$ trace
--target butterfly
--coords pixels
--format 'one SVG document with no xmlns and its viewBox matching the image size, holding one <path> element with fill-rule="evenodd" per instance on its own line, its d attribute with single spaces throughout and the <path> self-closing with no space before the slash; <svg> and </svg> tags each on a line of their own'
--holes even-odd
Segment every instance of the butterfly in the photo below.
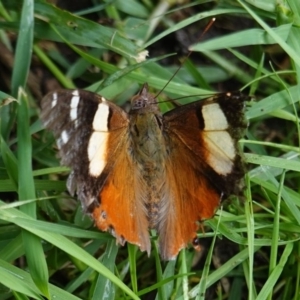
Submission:
<svg viewBox="0 0 300 300">
<path fill-rule="evenodd" d="M 244 97 L 239 93 L 223 93 L 200 101 L 180 106 L 162 115 L 157 100 L 149 91 L 148 85 L 144 84 L 138 94 L 131 99 L 131 107 L 128 113 L 113 103 L 98 94 L 83 90 L 57 90 L 46 95 L 42 101 L 41 119 L 45 127 L 53 131 L 60 153 L 62 164 L 71 167 L 71 172 L 66 186 L 72 195 L 76 192 L 85 212 L 91 216 L 100 230 L 110 232 L 116 239 L 119 244 L 123 245 L 127 242 L 138 246 L 141 251 L 147 251 L 149 256 L 151 250 L 150 229 L 156 229 L 160 254 L 163 260 L 174 260 L 181 249 L 192 243 L 194 247 L 198 246 L 197 232 L 200 222 L 213 217 L 222 200 L 239 191 L 244 173 L 243 163 L 237 143 L 246 128 L 244 117 Z"/>
</svg>

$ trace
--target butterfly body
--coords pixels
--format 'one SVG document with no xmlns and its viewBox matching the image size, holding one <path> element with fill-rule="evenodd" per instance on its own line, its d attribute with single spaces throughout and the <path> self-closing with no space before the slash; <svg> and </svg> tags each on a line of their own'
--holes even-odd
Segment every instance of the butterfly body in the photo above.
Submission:
<svg viewBox="0 0 300 300">
<path fill-rule="evenodd" d="M 242 162 L 237 147 L 237 140 L 241 135 L 245 125 L 242 114 L 244 105 L 240 97 L 229 94 L 182 106 L 164 114 L 160 112 L 157 101 L 153 95 L 148 92 L 148 87 L 145 83 L 138 95 L 132 97 L 131 110 L 127 113 L 117 106 L 96 94 L 84 91 L 73 90 L 63 90 L 48 94 L 42 102 L 42 119 L 46 127 L 53 131 L 59 146 L 63 164 L 71 167 L 72 171 L 68 183 L 68 187 L 71 193 L 77 192 L 84 208 L 93 218 L 99 229 L 111 232 L 122 246 L 127 241 L 136 245 L 149 254 L 151 247 L 149 229 L 155 229 L 159 237 L 159 250 L 163 259 L 174 259 L 179 251 L 195 239 L 199 221 L 211 218 L 215 213 L 223 197 L 235 193 L 243 174 Z"/>
<path fill-rule="evenodd" d="M 147 217 L 149 223 L 148 227 L 152 229 L 156 229 L 160 219 L 164 218 L 164 213 L 161 202 L 165 200 L 165 181 L 166 175 L 165 162 L 168 156 L 167 151 L 168 146 L 164 135 L 163 122 L 163 116 L 158 107 L 156 100 L 152 95 L 148 93 L 147 87 L 143 87 L 141 93 L 132 99 L 132 106 L 129 113 L 130 123 L 130 133 L 132 157 L 137 164 L 136 168 L 140 174 L 136 177 L 140 178 L 143 195 Z"/>
</svg>

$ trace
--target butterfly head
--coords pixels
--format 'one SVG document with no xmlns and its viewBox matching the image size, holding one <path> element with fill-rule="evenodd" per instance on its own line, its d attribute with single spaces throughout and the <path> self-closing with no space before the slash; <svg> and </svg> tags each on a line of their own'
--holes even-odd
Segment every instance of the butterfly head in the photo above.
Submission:
<svg viewBox="0 0 300 300">
<path fill-rule="evenodd" d="M 157 100 L 153 95 L 148 92 L 148 85 L 146 82 L 142 87 L 138 94 L 134 96 L 131 100 L 131 111 L 139 110 L 140 111 L 144 109 L 151 110 L 149 108 L 153 107 L 153 110 L 158 110 L 157 101 Z"/>
</svg>

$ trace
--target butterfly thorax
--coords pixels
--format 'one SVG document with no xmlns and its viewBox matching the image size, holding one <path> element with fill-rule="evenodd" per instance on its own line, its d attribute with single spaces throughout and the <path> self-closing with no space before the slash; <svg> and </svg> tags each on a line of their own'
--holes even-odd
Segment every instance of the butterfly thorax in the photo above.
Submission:
<svg viewBox="0 0 300 300">
<path fill-rule="evenodd" d="M 155 99 L 152 95 L 143 93 L 143 88 L 141 94 L 135 97 L 132 101 L 132 108 L 129 114 L 130 116 L 130 135 L 133 160 L 136 162 L 144 188 L 143 199 L 148 213 L 149 225 L 150 228 L 156 228 L 158 222 L 161 203 L 161 199 L 164 199 L 163 195 L 165 179 L 165 162 L 167 154 L 166 147 L 166 143 L 163 134 L 162 116 Z"/>
</svg>

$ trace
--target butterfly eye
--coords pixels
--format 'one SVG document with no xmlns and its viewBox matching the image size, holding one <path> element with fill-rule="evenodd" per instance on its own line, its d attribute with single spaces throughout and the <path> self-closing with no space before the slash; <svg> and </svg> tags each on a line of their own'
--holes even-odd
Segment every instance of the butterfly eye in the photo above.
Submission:
<svg viewBox="0 0 300 300">
<path fill-rule="evenodd" d="M 131 100 L 131 110 L 137 110 L 143 107 L 144 107 L 143 101 L 141 100 L 143 100 L 141 96 L 138 95 L 138 96 L 133 97 Z"/>
</svg>

